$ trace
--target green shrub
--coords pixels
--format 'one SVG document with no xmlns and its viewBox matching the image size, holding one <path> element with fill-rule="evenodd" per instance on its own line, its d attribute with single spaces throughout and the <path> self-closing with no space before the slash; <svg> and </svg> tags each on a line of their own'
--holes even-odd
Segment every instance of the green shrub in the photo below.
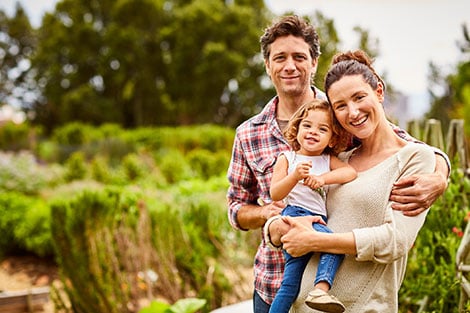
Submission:
<svg viewBox="0 0 470 313">
<path fill-rule="evenodd" d="M 170 149 L 165 151 L 160 152 L 159 156 L 157 156 L 157 166 L 166 180 L 170 184 L 175 183 L 184 180 L 189 179 L 193 176 L 191 169 L 190 164 L 187 163 L 186 159 L 182 153 L 178 150 L 174 149 Z"/>
<path fill-rule="evenodd" d="M 89 125 L 78 122 L 72 122 L 54 130 L 54 131 L 51 137 L 52 141 L 58 144 L 59 149 L 57 159 L 61 162 L 68 159 L 73 153 L 78 151 L 82 149 L 94 139 L 97 135 L 97 129 Z"/>
<path fill-rule="evenodd" d="M 5 192 L 0 194 L 0 234 L 0 255 L 29 252 L 41 256 L 52 255 L 53 251 L 50 230 L 50 211 L 48 206 L 38 198 L 33 198 L 14 192 Z"/>
<path fill-rule="evenodd" d="M 70 301 L 73 312 L 100 313 L 131 312 L 139 309 L 138 300 L 146 295 L 145 290 L 139 287 L 139 273 L 151 268 L 150 262 L 154 261 L 150 239 L 150 225 L 144 205 L 140 202 L 136 192 L 126 193 L 119 189 L 107 189 L 100 191 L 86 190 L 74 198 L 55 201 L 51 207 L 53 240 L 65 290 Z"/>
<path fill-rule="evenodd" d="M 17 191 L 26 194 L 33 195 L 37 194 L 42 189 L 48 186 L 54 185 L 60 182 L 63 174 L 60 168 L 53 166 L 41 165 L 37 162 L 32 154 L 28 152 L 12 153 L 0 153 L 0 190 L 9 191 Z"/>
<path fill-rule="evenodd" d="M 221 173 L 225 173 L 228 167 L 229 160 L 226 153 L 215 153 L 208 150 L 198 148 L 189 152 L 186 158 L 192 169 L 199 178 L 208 179 L 209 177 L 216 176 L 220 175 Z"/>
<path fill-rule="evenodd" d="M 91 162 L 90 167 L 91 175 L 92 179 L 105 184 L 110 182 L 111 180 L 111 176 L 110 171 L 106 158 L 105 158 L 101 156 L 96 156 Z"/>
<path fill-rule="evenodd" d="M 192 313 L 196 312 L 200 309 L 206 304 L 206 300 L 202 299 L 194 298 L 189 298 L 185 299 L 182 299 L 171 305 L 161 301 L 152 301 L 149 307 L 143 309 L 138 312 L 140 313 Z"/>
<path fill-rule="evenodd" d="M 135 181 L 140 178 L 142 178 L 145 174 L 149 172 L 149 169 L 145 167 L 145 165 L 142 161 L 137 154 L 129 154 L 124 157 L 124 158 L 122 162 L 122 166 L 126 175 L 127 179 L 130 181 Z"/>
<path fill-rule="evenodd" d="M 451 181 L 444 195 L 436 201 L 429 212 L 425 223 L 419 234 L 415 243 L 409 254 L 406 276 L 400 291 L 400 312 L 425 312 L 457 312 L 460 293 L 460 287 L 456 274 L 456 267 L 455 256 L 461 241 L 462 232 L 465 228 L 468 219 L 470 192 L 470 181 L 461 172 L 454 170 L 451 176 Z"/>
<path fill-rule="evenodd" d="M 0 149 L 7 151 L 34 150 L 36 142 L 36 138 L 40 133 L 39 128 L 34 128 L 30 126 L 26 123 L 17 124 L 10 121 L 3 123 L 0 127 Z"/>
<path fill-rule="evenodd" d="M 241 265 L 251 268 L 253 254 L 259 241 L 259 237 L 252 241 L 246 239 L 257 232 L 234 232 L 227 220 L 225 199 L 226 191 L 226 178 L 212 178 L 208 181 L 200 180 L 195 180 L 180 182 L 164 192 L 166 197 L 153 196 L 155 202 L 148 202 L 152 222 L 154 246 L 159 259 L 165 262 L 161 264 L 161 268 L 165 268 L 168 275 L 161 274 L 163 286 L 169 285 L 163 277 L 173 277 L 174 285 L 195 291 L 197 297 L 207 299 L 210 308 L 215 308 L 225 304 L 228 298 L 242 281 L 238 272 Z M 177 272 L 179 277 L 170 276 L 172 272 Z"/>
<path fill-rule="evenodd" d="M 85 158 L 83 154 L 84 153 L 77 151 L 79 152 L 74 152 L 65 163 L 66 171 L 65 177 L 67 181 L 80 180 L 85 178 L 87 174 L 87 166 Z"/>
</svg>

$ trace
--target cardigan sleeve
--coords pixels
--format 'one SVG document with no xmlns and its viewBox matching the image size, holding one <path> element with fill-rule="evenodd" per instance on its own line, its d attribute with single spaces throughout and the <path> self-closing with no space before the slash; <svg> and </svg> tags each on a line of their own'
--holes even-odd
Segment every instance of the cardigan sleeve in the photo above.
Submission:
<svg viewBox="0 0 470 313">
<path fill-rule="evenodd" d="M 383 224 L 379 226 L 355 229 L 353 231 L 355 239 L 357 252 L 356 259 L 359 261 L 371 261 L 379 263 L 390 263 L 406 255 L 413 244 L 421 227 L 423 226 L 428 210 L 416 216 L 406 216 L 400 211 L 393 210 L 391 207 L 392 202 L 388 200 Z M 435 158 L 433 150 L 424 145 L 414 144 L 408 144 L 408 146 L 400 151 L 398 157 L 398 165 L 400 173 L 397 179 L 414 174 L 425 173 L 433 173 L 435 165 Z"/>
</svg>

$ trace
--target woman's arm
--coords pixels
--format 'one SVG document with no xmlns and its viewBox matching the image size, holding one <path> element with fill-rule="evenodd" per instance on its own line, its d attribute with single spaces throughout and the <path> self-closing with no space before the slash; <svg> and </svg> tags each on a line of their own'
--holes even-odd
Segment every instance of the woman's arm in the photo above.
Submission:
<svg viewBox="0 0 470 313">
<path fill-rule="evenodd" d="M 385 210 L 385 216 L 383 224 L 372 227 L 357 228 L 350 232 L 340 233 L 317 233 L 306 223 L 299 218 L 291 218 L 291 229 L 281 240 L 287 252 L 294 256 L 298 256 L 310 252 L 325 252 L 355 255 L 358 261 L 373 261 L 379 263 L 390 263 L 406 254 L 412 245 L 425 220 L 426 214 L 421 214 L 417 216 L 406 216 L 398 211 L 392 210 L 390 200 L 385 208 L 377 208 L 377 210 Z M 429 173 L 434 167 L 434 155 L 427 147 L 423 146 L 416 151 L 410 150 L 410 157 L 406 160 L 399 160 L 403 162 L 400 177 L 409 175 Z"/>
<path fill-rule="evenodd" d="M 328 233 L 318 232 L 313 229 L 311 221 L 308 217 L 283 217 L 284 221 L 289 224 L 290 228 L 287 234 L 281 237 L 281 241 L 284 249 L 291 255 L 295 257 L 301 256 L 310 252 L 325 252 L 339 254 L 356 254 L 356 246 L 353 232 L 341 233 Z"/>
</svg>

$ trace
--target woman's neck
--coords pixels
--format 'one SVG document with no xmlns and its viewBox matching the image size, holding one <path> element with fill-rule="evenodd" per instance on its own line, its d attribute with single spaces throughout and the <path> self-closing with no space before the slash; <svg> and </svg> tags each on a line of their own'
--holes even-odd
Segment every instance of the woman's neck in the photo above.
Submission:
<svg viewBox="0 0 470 313">
<path fill-rule="evenodd" d="M 349 162 L 359 171 L 362 171 L 371 168 L 397 152 L 408 143 L 399 137 L 393 130 L 387 121 L 380 127 L 368 138 L 361 139 L 361 145 L 353 154 Z"/>
<path fill-rule="evenodd" d="M 398 150 L 407 143 L 404 141 L 395 134 L 391 128 L 389 132 L 388 130 L 385 134 L 379 132 L 370 138 L 362 140 L 362 144 L 361 147 L 362 153 L 369 156 L 373 155 L 377 155 L 386 152 L 384 151 Z"/>
</svg>

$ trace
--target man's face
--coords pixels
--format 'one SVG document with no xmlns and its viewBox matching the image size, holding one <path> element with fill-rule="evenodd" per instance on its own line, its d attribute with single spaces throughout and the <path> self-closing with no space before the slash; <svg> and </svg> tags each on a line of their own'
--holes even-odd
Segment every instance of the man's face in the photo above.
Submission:
<svg viewBox="0 0 470 313">
<path fill-rule="evenodd" d="M 269 59 L 265 61 L 266 71 L 273 83 L 278 94 L 291 97 L 299 96 L 306 92 L 311 86 L 311 78 L 315 72 L 317 60 L 313 60 L 310 54 L 309 45 L 300 37 L 296 37 L 292 35 L 277 38 L 271 45 Z"/>
</svg>

